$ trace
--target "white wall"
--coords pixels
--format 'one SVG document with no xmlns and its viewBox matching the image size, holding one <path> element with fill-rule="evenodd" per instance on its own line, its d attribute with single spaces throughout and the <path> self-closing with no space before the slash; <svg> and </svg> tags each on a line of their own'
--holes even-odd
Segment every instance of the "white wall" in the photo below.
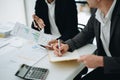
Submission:
<svg viewBox="0 0 120 80">
<path fill-rule="evenodd" d="M 0 0 L 0 23 L 5 22 L 16 22 L 16 21 L 20 22 L 24 24 L 26 24 L 25 13 L 24 4 L 24 0 Z"/>
<path fill-rule="evenodd" d="M 15 21 L 25 24 L 30 27 L 31 26 L 32 18 L 32 14 L 34 14 L 35 1 L 37 0 L 0 0 L 0 23 L 3 22 L 17 22 Z M 79 6 L 78 8 L 78 13 L 79 11 Z M 80 17 L 79 19 L 81 19 Z"/>
<path fill-rule="evenodd" d="M 37 0 L 24 0 L 26 13 L 27 24 L 30 28 L 32 20 L 32 16 L 34 13 L 35 1 Z"/>
</svg>

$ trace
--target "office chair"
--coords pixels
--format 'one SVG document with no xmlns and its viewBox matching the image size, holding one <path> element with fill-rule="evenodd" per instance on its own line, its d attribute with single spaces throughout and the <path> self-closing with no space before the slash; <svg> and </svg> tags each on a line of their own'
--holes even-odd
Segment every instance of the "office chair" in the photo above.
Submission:
<svg viewBox="0 0 120 80">
<path fill-rule="evenodd" d="M 85 28 L 83 27 L 86 27 L 86 25 L 79 23 L 78 24 L 78 30 L 81 31 Z"/>
</svg>

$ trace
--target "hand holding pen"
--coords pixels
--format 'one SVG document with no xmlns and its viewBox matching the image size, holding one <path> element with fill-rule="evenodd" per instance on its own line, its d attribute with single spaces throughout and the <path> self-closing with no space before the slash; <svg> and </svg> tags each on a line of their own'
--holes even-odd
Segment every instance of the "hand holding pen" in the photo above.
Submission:
<svg viewBox="0 0 120 80">
<path fill-rule="evenodd" d="M 60 42 L 62 41 L 58 40 L 56 44 L 55 42 L 54 44 L 50 46 L 51 45 L 44 46 L 46 45 L 38 44 L 42 47 L 50 50 L 54 50 L 54 53 L 55 55 L 60 57 L 61 56 L 68 51 L 69 47 L 68 44 L 64 44 Z"/>
<path fill-rule="evenodd" d="M 53 46 L 54 52 L 55 55 L 60 57 L 68 51 L 69 47 L 67 44 L 60 43 L 58 40 L 58 43 Z"/>
<path fill-rule="evenodd" d="M 39 29 L 40 30 L 45 27 L 44 21 L 36 15 L 35 14 L 32 16 L 34 21 L 33 22 L 35 27 Z"/>
</svg>

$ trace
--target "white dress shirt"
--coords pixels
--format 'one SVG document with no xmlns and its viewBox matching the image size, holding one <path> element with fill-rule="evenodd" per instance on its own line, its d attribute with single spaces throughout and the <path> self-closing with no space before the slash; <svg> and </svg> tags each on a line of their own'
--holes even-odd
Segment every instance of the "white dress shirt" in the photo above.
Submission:
<svg viewBox="0 0 120 80">
<path fill-rule="evenodd" d="M 48 6 L 48 14 L 50 23 L 51 31 L 52 35 L 54 35 L 58 37 L 62 36 L 61 35 L 55 22 L 55 0 L 53 2 L 49 3 L 47 2 L 49 1 L 45 0 Z"/>
<path fill-rule="evenodd" d="M 107 55 L 107 56 L 111 57 L 112 56 L 109 50 L 110 37 L 110 33 L 111 21 L 112 13 L 114 9 L 116 2 L 116 0 L 114 0 L 114 3 L 113 1 L 112 5 L 109 10 L 106 16 L 103 16 L 105 15 L 101 12 L 102 11 L 98 9 L 96 13 L 96 19 L 101 23 L 100 30 L 100 37 L 102 41 L 103 47 Z"/>
</svg>

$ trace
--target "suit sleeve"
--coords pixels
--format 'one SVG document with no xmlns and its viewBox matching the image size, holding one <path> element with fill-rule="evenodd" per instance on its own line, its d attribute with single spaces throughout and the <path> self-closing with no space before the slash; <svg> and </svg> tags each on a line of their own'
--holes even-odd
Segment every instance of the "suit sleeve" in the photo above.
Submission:
<svg viewBox="0 0 120 80">
<path fill-rule="evenodd" d="M 109 73 L 110 75 L 110 73 L 115 74 L 120 73 L 120 57 L 104 57 L 104 71 L 105 73 Z"/>
<path fill-rule="evenodd" d="M 75 38 L 70 39 L 65 42 L 66 43 L 69 45 L 71 51 L 72 51 L 81 47 L 85 45 L 90 42 L 90 40 L 94 38 L 95 34 L 94 33 L 93 23 L 94 25 L 93 21 L 94 23 L 94 18 L 92 15 L 88 22 L 87 26 L 81 31 L 83 32 L 81 32 L 74 37 Z"/>
</svg>

